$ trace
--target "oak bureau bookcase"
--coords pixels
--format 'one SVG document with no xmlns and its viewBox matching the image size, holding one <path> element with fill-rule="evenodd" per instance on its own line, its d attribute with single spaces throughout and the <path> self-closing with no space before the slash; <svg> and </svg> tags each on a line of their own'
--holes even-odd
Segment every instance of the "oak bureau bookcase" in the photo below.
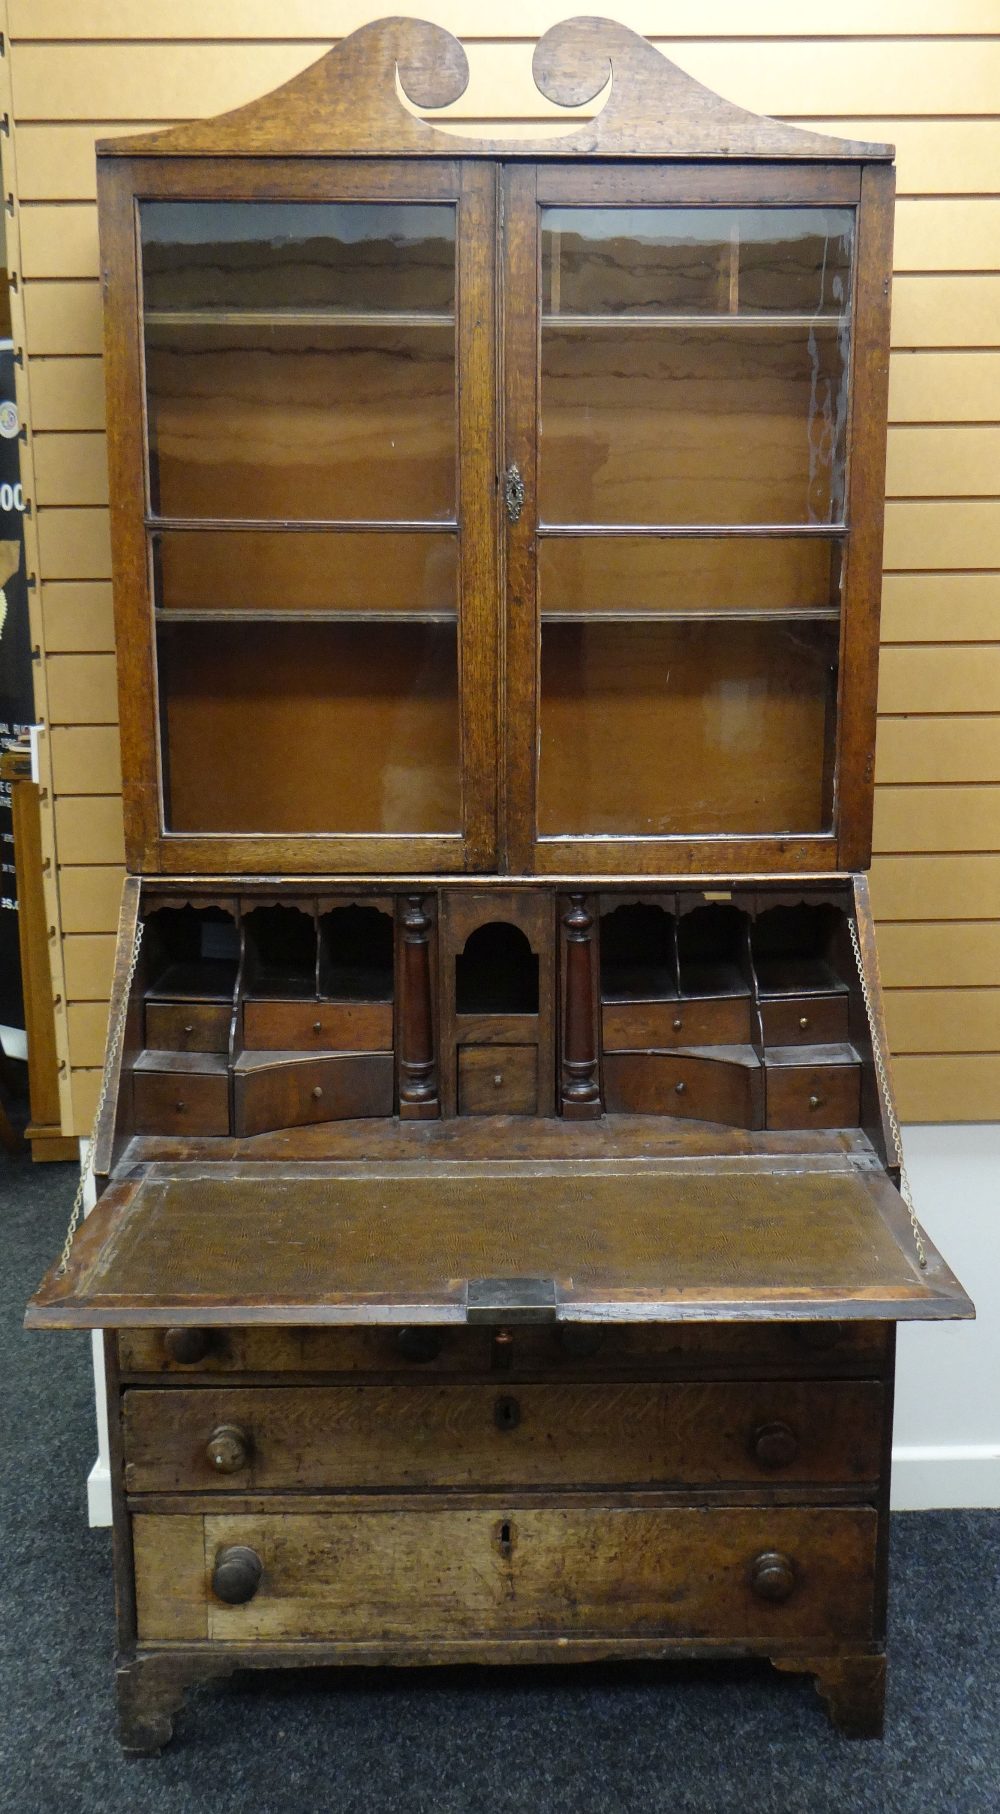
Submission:
<svg viewBox="0 0 1000 1814">
<path fill-rule="evenodd" d="M 890 147 L 840 141 L 756 117 L 714 96 L 624 27 L 588 17 L 549 30 L 533 58 L 540 93 L 565 107 L 598 98 L 597 117 L 538 143 L 466 142 L 417 117 L 463 92 L 465 53 L 441 28 L 401 18 L 366 26 L 274 94 L 220 117 L 102 146 L 98 158 L 128 869 L 94 1164 L 100 1201 L 31 1303 L 31 1326 L 104 1328 L 113 1459 L 122 1742 L 138 1752 L 165 1744 L 187 1683 L 247 1666 L 753 1656 L 814 1676 L 840 1727 L 861 1736 L 882 1729 L 895 1322 L 971 1315 L 971 1305 L 912 1217 L 901 1167 L 864 870 L 870 858 L 893 180 Z"/>
</svg>

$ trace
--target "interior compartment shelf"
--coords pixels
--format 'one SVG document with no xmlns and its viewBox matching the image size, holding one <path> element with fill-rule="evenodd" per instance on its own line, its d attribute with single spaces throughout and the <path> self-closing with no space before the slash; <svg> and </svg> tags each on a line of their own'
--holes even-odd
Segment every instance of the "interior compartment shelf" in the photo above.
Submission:
<svg viewBox="0 0 1000 1814">
<path fill-rule="evenodd" d="M 156 309 L 144 311 L 143 321 L 147 327 L 253 326 L 306 328 L 315 327 L 437 327 L 454 325 L 454 314 L 417 311 L 342 311 L 335 309 L 224 309 L 202 308 L 186 310 Z"/>
</svg>

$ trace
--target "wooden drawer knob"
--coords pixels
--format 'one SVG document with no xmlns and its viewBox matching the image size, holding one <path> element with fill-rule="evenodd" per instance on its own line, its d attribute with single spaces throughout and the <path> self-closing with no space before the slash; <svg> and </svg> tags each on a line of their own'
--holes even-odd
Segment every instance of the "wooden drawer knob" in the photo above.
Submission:
<svg viewBox="0 0 1000 1814">
<path fill-rule="evenodd" d="M 494 1419 L 497 1429 L 504 1432 L 512 1431 L 517 1428 L 521 1420 L 521 1410 L 519 1402 L 515 1397 L 504 1395 L 497 1399 L 494 1408 Z"/>
<path fill-rule="evenodd" d="M 217 1552 L 212 1577 L 212 1589 L 217 1598 L 228 1604 L 237 1605 L 248 1603 L 257 1592 L 263 1573 L 262 1562 L 257 1552 L 248 1546 L 235 1545 L 222 1548 Z"/>
<path fill-rule="evenodd" d="M 315 1085 L 311 1091 L 311 1096 L 314 1101 L 320 1101 L 323 1096 L 323 1090 L 321 1085 Z"/>
<path fill-rule="evenodd" d="M 794 1432 L 788 1424 L 779 1419 L 762 1424 L 755 1430 L 751 1443 L 752 1454 L 763 1468 L 775 1469 L 788 1466 L 795 1460 L 798 1452 L 798 1441 Z"/>
<path fill-rule="evenodd" d="M 312 1025 L 313 1032 L 319 1034 L 322 1030 L 322 1023 L 320 1020 L 316 1020 Z"/>
<path fill-rule="evenodd" d="M 221 1424 L 213 1431 L 206 1445 L 206 1458 L 215 1473 L 232 1474 L 240 1471 L 248 1465 L 253 1450 L 250 1435 L 240 1426 L 233 1424 Z"/>
<path fill-rule="evenodd" d="M 760 1598 L 775 1602 L 786 1601 L 793 1592 L 796 1582 L 795 1570 L 792 1561 L 782 1552 L 770 1551 L 759 1555 L 751 1565 L 749 1578 L 752 1591 Z"/>
<path fill-rule="evenodd" d="M 810 1110 L 814 1111 L 823 1106 L 823 1098 L 817 1094 L 811 1094 L 808 1100 L 808 1105 Z"/>
<path fill-rule="evenodd" d="M 435 1360 L 439 1357 L 442 1347 L 442 1341 L 438 1331 L 431 1327 L 407 1326 L 399 1330 L 396 1339 L 397 1346 L 401 1354 L 406 1360 L 416 1363 L 427 1363 Z"/>
<path fill-rule="evenodd" d="M 214 1332 L 194 1327 L 169 1328 L 163 1335 L 163 1346 L 168 1359 L 179 1365 L 194 1366 L 205 1360 L 212 1351 L 215 1344 Z"/>
<path fill-rule="evenodd" d="M 672 1028 L 675 1032 L 682 1030 L 683 1022 L 682 1017 L 678 1016 L 672 1020 Z"/>
</svg>

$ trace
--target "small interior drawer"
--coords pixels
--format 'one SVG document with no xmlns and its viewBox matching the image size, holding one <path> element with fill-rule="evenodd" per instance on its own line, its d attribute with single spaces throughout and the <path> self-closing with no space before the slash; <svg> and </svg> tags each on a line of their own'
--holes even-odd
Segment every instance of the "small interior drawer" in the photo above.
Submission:
<svg viewBox="0 0 1000 1814">
<path fill-rule="evenodd" d="M 337 1002 L 269 999 L 265 1000 L 247 1000 L 244 1005 L 244 1046 L 251 1050 L 391 1051 L 393 1044 L 393 1007 L 391 1002 Z"/>
<path fill-rule="evenodd" d="M 746 1060 L 704 1056 L 687 1053 L 629 1052 L 607 1054 L 604 1061 L 605 1106 L 609 1113 L 648 1113 L 712 1121 L 747 1129 L 757 1124 L 756 1098 L 760 1072 L 755 1056 L 748 1047 Z"/>
<path fill-rule="evenodd" d="M 538 1091 L 538 1052 L 535 1046 L 463 1046 L 458 1049 L 458 1105 L 460 1114 L 485 1115 L 501 1113 L 534 1115 L 537 1111 Z"/>
<path fill-rule="evenodd" d="M 765 1000 L 760 1003 L 764 1040 L 767 1045 L 809 1045 L 847 1041 L 849 1034 L 847 991 L 834 994 Z"/>
<path fill-rule="evenodd" d="M 147 1047 L 167 1050 L 227 1053 L 230 1029 L 233 1012 L 231 1003 L 169 1002 L 147 1001 L 145 1007 L 145 1038 Z"/>
<path fill-rule="evenodd" d="M 773 1129 L 850 1127 L 858 1125 L 860 1110 L 860 1065 L 856 1063 L 848 1063 L 766 1066 L 766 1125 Z"/>
<path fill-rule="evenodd" d="M 174 1068 L 159 1070 L 137 1064 L 133 1074 L 134 1126 L 138 1133 L 171 1134 L 226 1135 L 229 1131 L 229 1084 L 224 1060 L 218 1059 L 219 1070 L 201 1070 Z M 165 1060 L 169 1055 L 165 1053 L 155 1055 Z M 201 1055 L 203 1064 L 210 1055 Z M 154 1055 L 143 1054 L 145 1060 Z"/>
<path fill-rule="evenodd" d="M 602 1009 L 602 1035 L 604 1051 L 630 1051 L 647 1048 L 663 1049 L 704 1044 L 742 1044 L 751 1041 L 751 1005 L 749 996 L 654 1001 L 604 1002 Z"/>
</svg>

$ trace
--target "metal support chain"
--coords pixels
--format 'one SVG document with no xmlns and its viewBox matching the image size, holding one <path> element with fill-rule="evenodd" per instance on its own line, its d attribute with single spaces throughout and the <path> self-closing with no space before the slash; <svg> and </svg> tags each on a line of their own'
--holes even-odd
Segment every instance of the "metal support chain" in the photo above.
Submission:
<svg viewBox="0 0 1000 1814">
<path fill-rule="evenodd" d="M 917 1218 L 911 1189 L 904 1159 L 901 1133 L 894 1106 L 885 1057 L 883 1053 L 862 956 L 857 929 L 854 920 L 849 918 L 847 923 L 856 964 L 871 1038 L 873 1058 L 895 1150 L 895 1156 L 899 1169 L 899 1188 L 904 1203 L 908 1211 L 919 1264 L 922 1269 L 927 1267 L 927 1257 L 921 1230 Z"/>
<path fill-rule="evenodd" d="M 136 927 L 136 934 L 131 958 L 124 985 L 119 1011 L 110 1036 L 92 1128 L 71 1211 L 65 1240 L 57 1270 L 57 1276 L 64 1275 L 68 1267 L 71 1251 L 82 1212 L 87 1180 L 92 1167 L 98 1133 L 107 1097 L 110 1079 L 122 1042 L 143 935 L 143 923 L 139 921 Z"/>
</svg>

